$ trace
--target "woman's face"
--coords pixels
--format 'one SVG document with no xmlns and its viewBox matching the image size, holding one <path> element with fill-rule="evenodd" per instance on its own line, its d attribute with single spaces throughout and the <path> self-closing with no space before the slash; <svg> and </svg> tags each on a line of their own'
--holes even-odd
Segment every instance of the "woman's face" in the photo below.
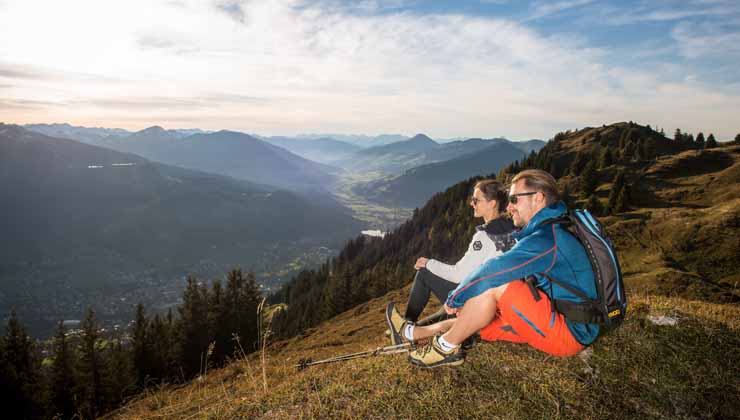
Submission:
<svg viewBox="0 0 740 420">
<path fill-rule="evenodd" d="M 485 196 L 481 190 L 477 188 L 475 188 L 471 199 L 470 204 L 474 211 L 474 217 L 482 217 L 491 220 L 496 213 L 497 202 L 494 200 L 486 200 Z"/>
</svg>

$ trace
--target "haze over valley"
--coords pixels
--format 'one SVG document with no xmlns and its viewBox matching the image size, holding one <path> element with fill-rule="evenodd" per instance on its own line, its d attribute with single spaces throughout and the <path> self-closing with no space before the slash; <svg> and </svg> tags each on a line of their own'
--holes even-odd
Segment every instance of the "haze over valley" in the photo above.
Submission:
<svg viewBox="0 0 740 420">
<path fill-rule="evenodd" d="M 426 136 L 344 136 L 345 141 L 323 136 L 268 137 L 224 130 L 170 129 L 155 126 L 136 132 L 115 128 L 90 128 L 59 124 L 2 125 L 0 129 L 0 183 L 3 193 L 2 227 L 6 238 L 0 263 L 0 311 L 16 310 L 36 336 L 48 336 L 57 320 L 79 320 L 87 307 L 95 307 L 106 326 L 125 325 L 131 318 L 133 305 L 140 302 L 158 312 L 177 306 L 188 274 L 206 282 L 220 277 L 237 266 L 255 273 L 264 293 L 269 293 L 303 269 L 312 268 L 334 256 L 345 242 L 365 232 L 380 236 L 409 218 L 414 208 L 455 182 L 486 172 L 493 174 L 501 167 L 544 145 L 544 141 L 512 142 L 500 138 L 488 140 L 476 139 L 437 142 Z M 445 165 L 431 177 L 426 174 L 437 165 Z"/>
</svg>

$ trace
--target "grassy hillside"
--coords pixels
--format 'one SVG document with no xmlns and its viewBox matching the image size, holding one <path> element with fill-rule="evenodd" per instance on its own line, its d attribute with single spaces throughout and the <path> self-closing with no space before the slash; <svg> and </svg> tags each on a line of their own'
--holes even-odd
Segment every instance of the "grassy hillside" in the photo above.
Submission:
<svg viewBox="0 0 740 420">
<path fill-rule="evenodd" d="M 533 159 L 559 172 L 559 185 L 570 191 L 576 205 L 585 205 L 579 159 L 593 159 L 597 151 L 612 147 L 619 156 L 596 171 L 595 199 L 606 207 L 616 174 L 624 171 L 631 193 L 626 209 L 599 217 L 615 240 L 626 279 L 630 303 L 627 319 L 620 329 L 598 340 L 591 348 L 577 357 L 561 360 L 520 345 L 501 343 L 478 344 L 461 367 L 424 371 L 410 366 L 402 355 L 377 357 L 297 370 L 294 365 L 302 358 L 318 359 L 385 346 L 383 308 L 388 301 L 404 302 L 409 286 L 382 294 L 377 278 L 392 288 L 404 274 L 414 253 L 422 252 L 449 257 L 464 247 L 464 227 L 455 223 L 467 209 L 459 204 L 472 181 L 463 182 L 436 196 L 390 238 L 342 251 L 353 264 L 335 262 L 325 284 L 307 290 L 308 283 L 295 282 L 293 292 L 312 297 L 313 306 L 298 300 L 304 313 L 319 310 L 333 279 L 345 270 L 374 288 L 370 299 L 287 340 L 271 342 L 263 353 L 251 354 L 182 387 L 162 387 L 133 402 L 109 417 L 124 419 L 165 418 L 227 419 L 246 418 L 647 418 L 740 418 L 740 295 L 737 257 L 740 253 L 740 146 L 727 146 L 710 150 L 691 150 L 691 146 L 673 143 L 646 127 L 624 123 L 560 134 Z M 650 146 L 646 157 L 635 157 L 625 152 L 630 147 Z M 398 241 L 414 251 L 407 255 L 395 246 Z M 392 255 L 383 256 L 382 247 L 391 249 Z M 660 325 L 661 317 L 668 317 L 669 325 Z"/>
<path fill-rule="evenodd" d="M 508 418 L 521 419 L 544 418 L 738 418 L 740 384 L 740 306 L 672 298 L 632 294 L 629 317 L 621 328 L 592 346 L 593 350 L 569 359 L 554 358 L 522 345 L 503 343 L 477 344 L 461 367 L 423 371 L 408 364 L 404 355 L 383 356 L 311 367 L 299 372 L 294 365 L 300 359 L 310 357 L 316 360 L 340 354 L 362 351 L 385 345 L 383 308 L 388 300 L 402 301 L 407 292 L 405 288 L 355 308 L 291 340 L 274 343 L 268 347 L 264 361 L 259 353 L 241 359 L 222 369 L 210 372 L 184 387 L 161 387 L 108 417 L 120 419 L 194 418 L 199 419 L 284 418 Z M 654 325 L 650 318 L 666 315 L 678 319 L 676 326 Z"/>
</svg>

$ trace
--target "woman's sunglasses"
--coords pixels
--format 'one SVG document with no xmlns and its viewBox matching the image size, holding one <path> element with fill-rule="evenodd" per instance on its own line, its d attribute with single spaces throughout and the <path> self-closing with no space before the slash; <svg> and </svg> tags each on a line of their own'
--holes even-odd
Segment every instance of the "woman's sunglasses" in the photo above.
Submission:
<svg viewBox="0 0 740 420">
<path fill-rule="evenodd" d="M 526 196 L 533 195 L 537 193 L 537 191 L 533 191 L 535 192 L 527 192 L 523 193 L 511 194 L 508 197 L 508 201 L 512 204 L 517 204 L 519 195 L 520 196 Z"/>
</svg>

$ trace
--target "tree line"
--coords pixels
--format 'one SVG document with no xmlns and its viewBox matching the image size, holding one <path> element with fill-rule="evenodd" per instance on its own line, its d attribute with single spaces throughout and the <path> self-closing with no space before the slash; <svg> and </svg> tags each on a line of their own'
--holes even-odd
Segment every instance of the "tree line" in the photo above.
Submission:
<svg viewBox="0 0 740 420">
<path fill-rule="evenodd" d="M 177 307 L 174 315 L 171 309 L 165 316 L 158 314 L 148 317 L 142 304 L 136 305 L 132 330 L 105 334 L 98 323 L 94 310 L 89 309 L 78 330 L 69 331 L 60 320 L 55 336 L 46 343 L 39 343 L 29 337 L 16 314 L 12 312 L 0 341 L 0 399 L 6 419 L 76 418 L 92 419 L 112 410 L 149 386 L 188 381 L 208 368 L 221 366 L 230 359 L 248 354 L 256 349 L 261 319 L 257 309 L 262 299 L 254 274 L 235 269 L 227 274 L 224 287 L 218 279 L 212 282 L 210 288 L 193 277 L 188 277 L 182 304 Z"/>
</svg>

